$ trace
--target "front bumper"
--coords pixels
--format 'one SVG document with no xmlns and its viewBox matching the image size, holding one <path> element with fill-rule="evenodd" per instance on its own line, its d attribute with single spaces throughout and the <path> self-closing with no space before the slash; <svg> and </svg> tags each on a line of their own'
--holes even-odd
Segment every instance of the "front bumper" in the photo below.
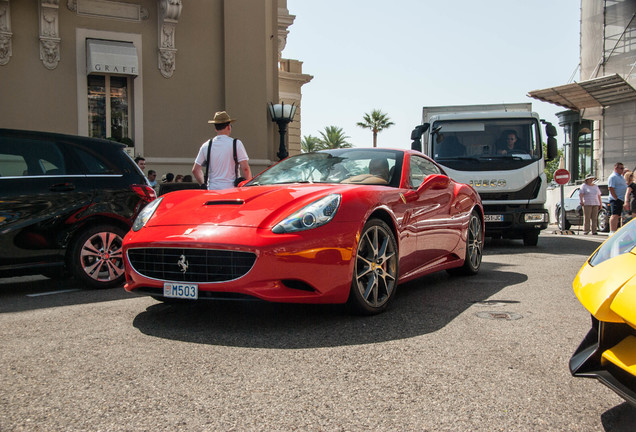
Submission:
<svg viewBox="0 0 636 432">
<path fill-rule="evenodd" d="M 126 280 L 125 289 L 130 292 L 157 297 L 162 297 L 164 282 L 184 282 L 168 275 L 178 273 L 178 258 L 167 260 L 165 265 L 172 265 L 174 270 L 165 272 L 165 277 L 158 276 L 161 269 L 142 270 L 131 262 L 132 253 L 141 250 L 179 250 L 191 263 L 195 261 L 189 251 L 219 251 L 226 255 L 233 252 L 247 253 L 256 257 L 250 269 L 241 275 L 226 277 L 221 281 L 200 280 L 188 280 L 198 285 L 200 299 L 257 299 L 275 302 L 310 303 L 345 303 L 348 297 L 352 279 L 357 227 L 353 224 L 342 224 L 335 231 L 336 223 L 327 226 L 294 234 L 274 234 L 267 230 L 243 227 L 201 226 L 189 231 L 182 227 L 146 227 L 134 234 L 128 233 L 124 243 L 124 253 L 126 269 Z"/>
<path fill-rule="evenodd" d="M 517 206 L 505 205 L 484 205 L 486 228 L 486 235 L 497 234 L 507 238 L 518 238 L 522 236 L 524 232 L 542 230 L 547 228 L 549 223 L 549 218 L 548 211 L 542 207 L 534 208 L 521 205 Z"/>
<path fill-rule="evenodd" d="M 636 406 L 636 330 L 624 323 L 616 323 L 602 322 L 592 316 L 592 327 L 571 358 L 568 366 L 573 376 L 580 377 L 595 378 L 630 403 Z"/>
</svg>

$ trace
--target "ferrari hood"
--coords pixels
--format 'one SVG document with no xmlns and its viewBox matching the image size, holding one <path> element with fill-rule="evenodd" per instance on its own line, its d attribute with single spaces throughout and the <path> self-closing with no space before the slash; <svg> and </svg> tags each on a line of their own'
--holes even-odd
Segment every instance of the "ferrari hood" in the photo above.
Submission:
<svg viewBox="0 0 636 432">
<path fill-rule="evenodd" d="M 323 185 L 278 185 L 276 186 L 257 186 L 215 191 L 188 190 L 174 192 L 164 195 L 161 203 L 153 216 L 146 225 L 150 227 L 182 225 L 193 226 L 209 224 L 213 225 L 264 228 L 272 226 L 291 213 L 320 198 L 351 186 L 337 187 L 330 184 L 328 188 Z"/>
</svg>

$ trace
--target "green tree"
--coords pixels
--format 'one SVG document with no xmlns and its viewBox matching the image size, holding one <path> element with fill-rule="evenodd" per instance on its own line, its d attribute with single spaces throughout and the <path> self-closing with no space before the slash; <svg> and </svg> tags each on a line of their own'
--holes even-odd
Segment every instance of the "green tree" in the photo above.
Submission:
<svg viewBox="0 0 636 432">
<path fill-rule="evenodd" d="M 319 140 L 321 147 L 327 149 L 350 148 L 353 146 L 346 140 L 351 137 L 345 135 L 342 128 L 335 126 L 327 126 L 324 131 L 320 131 L 321 138 Z"/>
<path fill-rule="evenodd" d="M 559 162 L 563 154 L 562 149 L 558 147 L 558 153 L 556 158 L 551 161 L 547 161 L 545 167 L 544 171 L 546 175 L 548 184 L 552 182 L 554 173 L 558 168 Z M 546 155 L 547 153 L 547 145 L 543 142 L 543 154 Z"/>
<path fill-rule="evenodd" d="M 304 138 L 301 141 L 301 152 L 306 153 L 316 151 L 322 149 L 321 141 L 320 138 L 310 135 L 302 137 Z"/>
<path fill-rule="evenodd" d="M 382 111 L 377 109 L 373 109 L 371 113 L 365 113 L 363 117 L 363 122 L 358 122 L 357 126 L 368 129 L 372 130 L 373 134 L 373 147 L 377 147 L 377 134 L 383 130 L 388 128 L 394 124 L 390 119 L 386 113 L 382 113 Z"/>
</svg>

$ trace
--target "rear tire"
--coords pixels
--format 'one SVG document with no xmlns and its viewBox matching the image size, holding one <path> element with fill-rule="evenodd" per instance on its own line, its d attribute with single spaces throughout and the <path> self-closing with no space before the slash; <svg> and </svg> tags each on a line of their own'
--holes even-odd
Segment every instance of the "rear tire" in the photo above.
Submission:
<svg viewBox="0 0 636 432">
<path fill-rule="evenodd" d="M 606 209 L 602 207 L 599 211 L 597 218 L 597 230 L 600 232 L 609 232 L 609 222 L 608 213 Z"/>
<path fill-rule="evenodd" d="M 398 280 L 398 259 L 397 244 L 392 231 L 386 223 L 378 219 L 371 219 L 365 225 L 362 231 L 356 252 L 353 277 L 349 298 L 347 304 L 354 313 L 369 315 L 377 314 L 385 310 L 395 294 Z"/>
<path fill-rule="evenodd" d="M 73 273 L 76 278 L 92 289 L 98 289 L 109 288 L 122 285 L 125 277 L 122 244 L 126 231 L 114 225 L 105 224 L 92 227 L 83 232 L 75 241 L 71 254 L 70 260 Z"/>
<path fill-rule="evenodd" d="M 478 272 L 482 261 L 483 251 L 483 241 L 484 237 L 482 221 L 479 215 L 476 211 L 473 211 L 468 225 L 466 239 L 466 253 L 463 265 L 460 267 L 448 270 L 448 273 L 455 275 L 462 275 L 467 276 L 476 275 Z"/>
<path fill-rule="evenodd" d="M 557 215 L 557 222 L 559 230 L 563 231 L 565 230 L 569 230 L 571 226 L 571 224 L 566 218 L 564 226 L 562 226 L 562 220 L 561 209 L 559 209 Z"/>
</svg>

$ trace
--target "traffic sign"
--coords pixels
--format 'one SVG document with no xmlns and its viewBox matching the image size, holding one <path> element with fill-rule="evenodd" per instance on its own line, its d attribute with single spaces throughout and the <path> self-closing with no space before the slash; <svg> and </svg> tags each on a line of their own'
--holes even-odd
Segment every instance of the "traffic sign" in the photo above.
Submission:
<svg viewBox="0 0 636 432">
<path fill-rule="evenodd" d="M 562 169 L 557 169 L 554 173 L 554 180 L 557 184 L 562 185 L 564 185 L 568 183 L 570 179 L 570 174 L 568 170 L 561 168 Z"/>
</svg>

